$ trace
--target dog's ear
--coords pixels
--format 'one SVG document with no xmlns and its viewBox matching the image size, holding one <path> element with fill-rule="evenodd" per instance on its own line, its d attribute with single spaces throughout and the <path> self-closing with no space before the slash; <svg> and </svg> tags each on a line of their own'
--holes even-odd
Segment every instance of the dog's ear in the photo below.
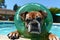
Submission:
<svg viewBox="0 0 60 40">
<path fill-rule="evenodd" d="M 43 16 L 45 19 L 47 17 L 47 13 L 41 10 L 39 11 Z"/>
<path fill-rule="evenodd" d="M 24 12 L 20 14 L 21 19 L 24 20 L 25 20 L 26 14 L 29 12 Z"/>
</svg>

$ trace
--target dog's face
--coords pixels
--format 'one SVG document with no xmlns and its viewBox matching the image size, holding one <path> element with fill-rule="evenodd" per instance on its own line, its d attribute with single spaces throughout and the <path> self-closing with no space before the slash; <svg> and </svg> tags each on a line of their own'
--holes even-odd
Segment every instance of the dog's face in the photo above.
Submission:
<svg viewBox="0 0 60 40">
<path fill-rule="evenodd" d="M 28 30 L 29 34 L 30 33 L 40 34 L 41 32 L 42 27 L 41 29 L 43 22 L 44 18 L 46 18 L 47 14 L 45 12 L 41 11 L 30 11 L 32 12 L 27 12 L 23 13 L 20 15 L 23 21 L 24 20 L 25 21 L 25 25 Z"/>
</svg>

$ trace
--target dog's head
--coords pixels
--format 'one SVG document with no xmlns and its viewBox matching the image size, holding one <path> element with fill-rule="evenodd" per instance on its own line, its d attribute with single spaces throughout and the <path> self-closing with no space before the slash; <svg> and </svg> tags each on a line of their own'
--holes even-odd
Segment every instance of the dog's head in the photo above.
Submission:
<svg viewBox="0 0 60 40">
<path fill-rule="evenodd" d="M 20 14 L 22 20 L 25 21 L 25 25 L 28 30 L 29 34 L 30 33 L 40 34 L 41 32 L 42 27 L 41 29 L 43 22 L 43 20 L 46 18 L 47 14 L 45 12 L 41 11 L 32 11 L 30 12 L 25 12 Z"/>
</svg>

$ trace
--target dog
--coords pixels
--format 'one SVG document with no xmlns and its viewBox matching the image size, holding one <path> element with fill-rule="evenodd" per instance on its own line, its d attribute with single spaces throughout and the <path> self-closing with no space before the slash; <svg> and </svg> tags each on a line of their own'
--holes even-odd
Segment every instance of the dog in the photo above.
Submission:
<svg viewBox="0 0 60 40">
<path fill-rule="evenodd" d="M 27 32 L 33 34 L 44 34 L 43 37 L 44 35 L 50 40 L 59 40 L 59 38 L 55 35 L 50 33 L 46 33 L 49 35 L 47 37 L 42 30 L 41 32 L 42 29 L 43 31 L 42 27 L 43 23 L 44 25 L 44 20 L 47 16 L 47 13 L 44 12 L 40 10 L 41 11 L 34 11 L 28 12 L 24 12 L 20 14 L 21 20 L 23 20 L 25 23 L 25 27 L 27 28 Z M 10 39 L 19 38 L 21 36 L 19 32 L 17 31 L 13 32 L 12 32 L 8 34 L 8 36 Z M 46 31 L 45 30 L 45 32 L 46 32 Z"/>
</svg>

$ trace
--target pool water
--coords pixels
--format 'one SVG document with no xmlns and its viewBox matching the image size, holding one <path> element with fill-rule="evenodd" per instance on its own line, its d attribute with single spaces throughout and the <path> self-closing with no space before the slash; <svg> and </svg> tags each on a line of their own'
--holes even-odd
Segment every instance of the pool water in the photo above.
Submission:
<svg viewBox="0 0 60 40">
<path fill-rule="evenodd" d="M 10 33 L 11 32 L 16 31 L 16 28 L 14 22 L 9 21 L 11 22 L 6 21 L 2 22 L 4 21 L 0 22 L 0 35 L 6 35 Z M 60 36 L 60 23 L 53 23 L 52 27 L 50 31 L 52 33 L 58 36 L 59 38 Z"/>
<path fill-rule="evenodd" d="M 0 22 L 0 35 L 7 35 L 7 34 L 16 30 L 14 22 L 10 22 L 4 21 L 5 22 Z"/>
</svg>

